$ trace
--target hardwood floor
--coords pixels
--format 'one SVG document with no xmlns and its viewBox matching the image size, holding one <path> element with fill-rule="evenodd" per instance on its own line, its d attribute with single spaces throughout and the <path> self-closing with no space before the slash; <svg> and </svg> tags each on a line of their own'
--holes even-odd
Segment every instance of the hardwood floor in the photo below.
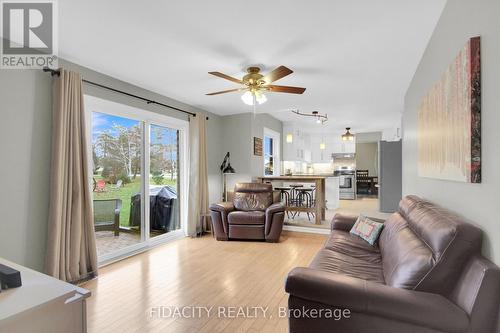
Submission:
<svg viewBox="0 0 500 333">
<path fill-rule="evenodd" d="M 87 304 L 88 328 L 89 332 L 260 332 L 286 332 L 288 327 L 287 318 L 279 318 L 279 307 L 286 307 L 288 297 L 284 290 L 284 281 L 289 270 L 296 266 L 306 266 L 325 241 L 326 235 L 307 234 L 284 232 L 280 243 L 251 242 L 243 241 L 218 242 L 209 235 L 201 238 L 185 238 L 102 268 L 99 277 L 84 284 L 83 287 L 92 290 L 92 295 Z M 206 310 L 199 310 L 201 314 L 195 318 L 170 317 L 171 311 L 185 306 L 213 307 L 208 316 Z M 237 313 L 239 318 L 231 319 L 218 316 L 218 311 L 225 311 L 227 316 L 231 309 L 227 307 L 248 307 L 249 313 Z M 265 319 L 261 311 L 253 312 L 251 307 L 268 307 Z M 152 310 L 156 315 L 161 309 L 165 317 L 151 316 Z"/>
</svg>

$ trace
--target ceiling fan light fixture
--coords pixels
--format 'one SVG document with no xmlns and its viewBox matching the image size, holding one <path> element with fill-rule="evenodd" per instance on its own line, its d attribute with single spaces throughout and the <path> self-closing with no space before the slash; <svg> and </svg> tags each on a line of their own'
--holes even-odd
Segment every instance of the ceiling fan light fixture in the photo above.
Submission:
<svg viewBox="0 0 500 333">
<path fill-rule="evenodd" d="M 345 141 L 352 141 L 354 140 L 354 136 L 350 131 L 351 128 L 349 127 L 346 128 L 346 134 L 345 132 L 342 136 L 342 140 Z"/>
<path fill-rule="evenodd" d="M 257 91 L 253 94 L 255 94 L 256 102 L 257 100 L 258 104 L 262 104 L 266 102 L 267 100 L 267 98 L 262 92 L 258 91 Z"/>
<path fill-rule="evenodd" d="M 253 106 L 254 104 L 254 97 L 252 93 L 250 91 L 246 91 L 241 97 L 242 101 L 247 105 Z"/>
</svg>

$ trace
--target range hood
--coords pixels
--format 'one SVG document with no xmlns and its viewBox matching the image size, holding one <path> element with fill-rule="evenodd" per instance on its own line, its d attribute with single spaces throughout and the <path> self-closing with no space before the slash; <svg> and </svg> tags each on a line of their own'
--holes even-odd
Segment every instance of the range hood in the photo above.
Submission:
<svg viewBox="0 0 500 333">
<path fill-rule="evenodd" d="M 353 153 L 333 153 L 332 155 L 332 159 L 335 160 L 351 160 L 355 159 L 355 154 Z"/>
</svg>

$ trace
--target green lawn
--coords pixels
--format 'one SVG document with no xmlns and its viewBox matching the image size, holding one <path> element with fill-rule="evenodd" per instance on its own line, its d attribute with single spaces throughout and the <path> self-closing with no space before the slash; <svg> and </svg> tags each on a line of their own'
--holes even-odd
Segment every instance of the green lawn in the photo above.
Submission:
<svg viewBox="0 0 500 333">
<path fill-rule="evenodd" d="M 120 213 L 120 225 L 125 227 L 129 227 L 130 207 L 131 197 L 141 191 L 141 177 L 137 176 L 132 182 L 128 184 L 124 184 L 121 188 L 115 188 L 115 185 L 111 184 L 106 184 L 106 191 L 102 192 L 93 192 L 93 199 L 122 199 L 122 207 Z M 176 180 L 163 179 L 162 185 L 170 185 L 176 188 Z M 94 177 L 96 181 L 101 180 L 103 177 L 96 175 Z M 156 185 L 150 178 L 150 182 L 151 186 Z"/>
</svg>

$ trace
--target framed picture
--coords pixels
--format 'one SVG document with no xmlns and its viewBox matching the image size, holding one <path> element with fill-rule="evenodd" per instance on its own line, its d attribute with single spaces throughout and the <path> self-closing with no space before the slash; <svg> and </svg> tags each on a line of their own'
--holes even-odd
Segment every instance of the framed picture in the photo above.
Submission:
<svg viewBox="0 0 500 333">
<path fill-rule="evenodd" d="M 470 39 L 437 82 L 422 100 L 418 113 L 418 176 L 471 183 L 481 183 L 481 75 L 480 52 L 480 37 L 475 37 Z"/>
<path fill-rule="evenodd" d="M 263 154 L 263 142 L 262 138 L 254 137 L 254 155 L 257 156 L 262 156 Z"/>
</svg>

